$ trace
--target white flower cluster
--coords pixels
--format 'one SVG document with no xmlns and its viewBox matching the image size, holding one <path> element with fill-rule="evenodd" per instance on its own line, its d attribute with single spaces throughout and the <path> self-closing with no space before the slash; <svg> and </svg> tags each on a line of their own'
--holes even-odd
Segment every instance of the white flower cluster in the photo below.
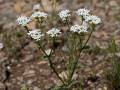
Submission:
<svg viewBox="0 0 120 90">
<path fill-rule="evenodd" d="M 61 34 L 60 30 L 56 28 L 53 28 L 47 32 L 48 35 L 52 37 L 55 37 L 59 35 L 60 34 Z"/>
<path fill-rule="evenodd" d="M 83 9 L 78 9 L 76 12 L 76 13 L 78 16 L 82 16 L 85 20 L 86 21 L 94 24 L 98 24 L 101 23 L 101 19 L 97 16 L 93 15 L 90 15 L 90 10 L 82 8 Z"/>
<path fill-rule="evenodd" d="M 47 13 L 42 12 L 38 11 L 36 12 L 34 12 L 31 16 L 32 19 L 37 18 L 46 18 L 47 17 Z"/>
<path fill-rule="evenodd" d="M 70 31 L 73 32 L 79 33 L 83 32 L 87 32 L 87 28 L 88 29 L 85 25 L 80 25 L 76 24 L 72 26 L 71 25 Z"/>
<path fill-rule="evenodd" d="M 83 32 L 87 32 L 89 25 L 89 23 L 97 24 L 101 23 L 101 19 L 97 16 L 93 15 L 90 15 L 90 10 L 89 10 L 82 8 L 83 9 L 78 9 L 76 12 L 76 13 L 78 16 L 82 16 L 84 18 L 82 24 L 80 25 L 76 24 L 72 26 L 71 25 L 70 31 L 72 32 L 79 33 Z M 39 18 L 47 18 L 48 14 L 43 12 L 37 11 L 33 13 L 30 18 L 25 16 L 21 16 L 16 20 L 19 25 L 23 26 L 27 26 L 27 25 L 32 19 Z M 34 29 L 36 30 L 29 31 L 27 34 L 37 41 L 41 40 L 41 37 L 44 36 L 38 29 Z M 65 19 L 66 21 L 68 17 L 71 16 L 70 11 L 66 9 L 67 10 L 63 10 L 58 14 L 60 18 L 64 21 Z M 56 28 L 53 28 L 47 32 L 46 33 L 51 37 L 57 37 L 60 33 L 61 35 L 61 31 L 60 30 Z"/>
<path fill-rule="evenodd" d="M 42 34 L 38 29 L 34 29 L 36 30 L 29 31 L 27 34 L 37 41 L 41 40 L 42 36 L 44 36 L 44 34 Z"/>
<path fill-rule="evenodd" d="M 86 17 L 85 20 L 86 21 L 94 24 L 98 24 L 101 23 L 101 19 L 97 16 L 93 15 L 90 15 Z"/>
<path fill-rule="evenodd" d="M 78 9 L 76 12 L 77 15 L 79 16 L 83 16 L 84 17 L 88 15 L 89 15 L 90 11 L 90 10 L 83 8 L 82 9 Z"/>
<path fill-rule="evenodd" d="M 16 20 L 18 24 L 22 26 L 25 26 L 32 20 L 28 17 L 24 16 L 20 16 L 20 18 L 19 16 L 17 20 Z"/>
<path fill-rule="evenodd" d="M 66 9 L 67 10 L 61 10 L 63 11 L 59 12 L 58 16 L 59 14 L 59 16 L 63 21 L 67 19 L 70 15 L 70 11 Z"/>
</svg>

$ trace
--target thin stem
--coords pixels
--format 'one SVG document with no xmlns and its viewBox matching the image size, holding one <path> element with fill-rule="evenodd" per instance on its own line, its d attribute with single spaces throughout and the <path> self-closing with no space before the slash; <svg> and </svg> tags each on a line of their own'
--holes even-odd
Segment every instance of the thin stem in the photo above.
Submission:
<svg viewBox="0 0 120 90">
<path fill-rule="evenodd" d="M 53 71 L 63 84 L 64 84 L 64 82 L 61 77 L 60 77 L 58 73 L 54 67 L 52 62 L 49 56 L 48 59 L 50 64 L 50 68 L 51 67 Z"/>
<path fill-rule="evenodd" d="M 57 18 L 56 5 L 56 0 L 52 0 L 52 10 L 53 8 L 52 13 L 52 17 L 53 25 L 56 25 Z"/>
<path fill-rule="evenodd" d="M 84 45 L 82 49 L 84 49 L 88 42 L 89 41 L 94 29 L 93 28 L 92 26 L 91 31 L 87 40 Z"/>
<path fill-rule="evenodd" d="M 27 26 L 24 26 L 24 27 L 27 31 L 28 33 L 29 31 L 29 30 Z"/>
<path fill-rule="evenodd" d="M 75 41 L 74 43 L 75 39 L 75 35 L 70 34 L 66 33 L 68 41 L 69 42 L 68 45 L 70 45 L 69 48 L 69 56 L 68 65 L 68 69 L 69 73 L 67 74 L 69 75 L 68 78 L 68 83 L 69 85 L 70 76 L 71 78 L 71 73 L 72 71 L 71 70 L 73 66 L 73 61 L 75 58 L 74 59 L 75 49 L 74 51 L 75 47 Z M 69 30 L 70 30 L 70 26 L 68 20 L 68 18 L 66 18 L 66 22 L 68 29 Z M 73 38 L 73 39 L 72 40 L 72 38 Z"/>
<path fill-rule="evenodd" d="M 115 67 L 117 66 L 116 55 L 115 56 L 117 46 L 116 48 L 116 45 L 115 40 L 113 35 L 112 39 L 111 43 L 112 41 L 111 45 L 113 57 L 112 58 L 112 63 L 114 67 L 114 71 L 116 71 Z"/>
<path fill-rule="evenodd" d="M 71 77 L 72 79 L 71 74 L 73 71 L 74 63 L 76 60 L 77 55 L 76 57 L 77 53 L 77 40 L 75 36 L 75 33 L 73 36 L 72 44 L 73 48 L 72 46 L 72 51 L 69 51 L 73 53 L 71 53 L 72 55 L 72 60 L 69 61 L 73 64 L 71 64 L 70 73 L 68 80 L 68 84 L 72 83 L 71 82 Z"/>
<path fill-rule="evenodd" d="M 39 29 L 40 28 L 42 32 L 43 30 L 43 21 L 44 21 L 42 17 L 41 18 L 37 17 L 39 18 L 36 18 L 38 22 L 37 24 Z"/>
<path fill-rule="evenodd" d="M 42 18 L 36 17 L 38 18 L 36 18 L 39 24 L 40 27 L 42 23 Z"/>
<path fill-rule="evenodd" d="M 45 13 L 46 11 L 42 2 L 42 0 L 40 0 L 40 3 L 42 8 Z"/>
<path fill-rule="evenodd" d="M 73 70 L 70 77 L 70 82 L 73 76 L 75 71 L 78 64 L 79 58 L 81 55 L 81 53 L 87 44 L 92 34 L 94 29 L 92 28 L 94 27 L 91 27 L 91 31 L 88 37 L 88 38 L 85 43 L 81 49 L 78 57 L 75 63 L 74 62 Z"/>
<path fill-rule="evenodd" d="M 56 0 L 53 0 L 53 9 L 55 13 L 56 10 Z"/>
<path fill-rule="evenodd" d="M 69 61 L 68 69 L 69 71 L 68 84 L 68 86 L 71 82 L 71 77 L 72 69 L 74 66 L 73 61 L 77 60 L 76 59 L 75 54 L 76 56 L 77 51 L 76 53 L 76 41 L 75 37 L 76 39 L 75 34 L 71 35 L 73 34 L 68 34 L 70 35 L 67 34 L 69 42 L 71 42 L 68 44 L 72 46 L 69 47 L 70 53 L 69 54 L 70 56 L 68 61 Z M 68 27 L 68 30 L 70 30 L 70 26 L 68 20 L 68 18 L 66 18 L 66 23 Z M 69 36 L 70 36 L 70 37 L 69 38 Z M 72 38 L 73 38 L 73 39 L 72 40 Z"/>
<path fill-rule="evenodd" d="M 79 40 L 81 42 L 77 43 L 81 46 L 78 48 L 82 48 L 82 44 L 83 42 L 81 38 L 82 38 L 80 35 Z"/>
<path fill-rule="evenodd" d="M 47 57 L 50 64 L 50 66 L 53 71 L 63 84 L 64 84 L 64 82 L 61 77 L 60 77 L 58 73 L 54 67 L 50 57 L 51 56 L 47 55 L 47 54 L 40 44 L 39 43 L 40 48 L 42 51 Z"/>
<path fill-rule="evenodd" d="M 68 39 L 69 44 L 67 45 L 71 45 L 69 47 L 69 54 L 68 67 L 68 73 L 69 71 L 68 76 L 69 74 L 68 79 L 68 83 L 69 81 L 70 75 L 71 73 L 72 61 L 74 58 L 73 56 L 74 52 L 74 44 L 73 46 L 74 42 L 74 39 L 73 41 L 72 37 L 71 35 Z"/>
<path fill-rule="evenodd" d="M 68 20 L 68 18 L 66 18 L 66 23 L 68 27 L 69 31 L 70 30 L 70 26 Z"/>
</svg>

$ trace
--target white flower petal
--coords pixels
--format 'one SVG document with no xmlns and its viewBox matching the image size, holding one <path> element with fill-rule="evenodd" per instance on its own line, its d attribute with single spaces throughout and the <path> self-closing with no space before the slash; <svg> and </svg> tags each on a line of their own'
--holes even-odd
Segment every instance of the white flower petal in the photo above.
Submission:
<svg viewBox="0 0 120 90">
<path fill-rule="evenodd" d="M 67 19 L 66 18 L 70 16 L 70 11 L 66 9 L 67 10 L 61 10 L 63 11 L 59 12 L 58 16 L 59 14 L 59 16 L 63 21 Z"/>
<path fill-rule="evenodd" d="M 98 24 L 102 22 L 100 18 L 98 16 L 92 15 L 87 16 L 85 17 L 85 21 L 95 24 Z"/>
<path fill-rule="evenodd" d="M 34 30 L 30 31 L 27 33 L 27 34 L 37 41 L 41 40 L 41 37 L 45 35 L 43 34 L 37 29 Z"/>
<path fill-rule="evenodd" d="M 59 29 L 55 28 L 53 28 L 46 33 L 52 37 L 55 37 L 59 35 L 61 33 Z"/>
<path fill-rule="evenodd" d="M 83 8 L 82 9 L 78 9 L 76 12 L 77 15 L 79 16 L 83 16 L 83 17 L 87 15 L 89 15 L 90 11 L 90 10 Z"/>
<path fill-rule="evenodd" d="M 88 27 L 84 25 L 80 25 L 76 24 L 72 26 L 71 25 L 70 31 L 73 32 L 79 33 L 83 32 L 87 32 Z"/>
<path fill-rule="evenodd" d="M 19 16 L 17 20 L 16 20 L 18 24 L 22 26 L 25 26 L 32 20 L 28 17 L 24 16 L 20 16 L 20 18 Z"/>
<path fill-rule="evenodd" d="M 39 12 L 34 12 L 31 16 L 32 19 L 37 18 L 43 18 L 41 17 L 46 18 L 48 16 L 47 13 L 42 12 L 38 11 Z"/>
</svg>

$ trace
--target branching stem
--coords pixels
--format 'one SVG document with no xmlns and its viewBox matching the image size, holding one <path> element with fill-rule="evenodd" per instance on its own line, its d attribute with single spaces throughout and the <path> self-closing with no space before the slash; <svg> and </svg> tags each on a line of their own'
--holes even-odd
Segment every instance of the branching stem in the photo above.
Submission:
<svg viewBox="0 0 120 90">
<path fill-rule="evenodd" d="M 88 38 L 81 49 L 80 48 L 80 52 L 79 55 L 77 59 L 74 63 L 72 71 L 70 77 L 69 82 L 71 82 L 73 76 L 75 71 L 78 64 L 79 59 L 81 55 L 81 53 L 84 49 L 90 39 L 91 36 L 94 30 L 93 25 L 91 28 L 91 31 L 88 37 Z"/>
<path fill-rule="evenodd" d="M 53 64 L 50 57 L 52 56 L 48 55 L 47 54 L 41 45 L 40 43 L 39 45 L 41 50 L 46 56 L 49 62 L 51 68 L 56 75 L 63 84 L 64 84 L 64 82 L 61 77 L 60 77 L 58 73 L 53 65 Z"/>
</svg>

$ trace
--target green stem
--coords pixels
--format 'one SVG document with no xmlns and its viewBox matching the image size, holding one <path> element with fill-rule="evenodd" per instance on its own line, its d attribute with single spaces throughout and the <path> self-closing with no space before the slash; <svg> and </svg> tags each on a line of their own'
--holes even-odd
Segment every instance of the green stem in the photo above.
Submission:
<svg viewBox="0 0 120 90">
<path fill-rule="evenodd" d="M 56 0 L 53 0 L 53 9 L 55 13 L 56 11 Z"/>
<path fill-rule="evenodd" d="M 80 42 L 77 44 L 81 46 L 78 48 L 82 48 L 82 43 L 83 43 L 81 38 L 82 38 L 80 35 L 79 40 Z"/>
<path fill-rule="evenodd" d="M 73 70 L 74 64 L 74 63 L 76 60 L 77 55 L 76 57 L 77 53 L 77 43 L 75 35 L 74 34 L 72 44 L 70 44 L 74 47 L 72 48 L 73 50 L 71 51 L 72 53 L 71 52 L 72 56 L 72 60 L 70 60 L 71 64 L 70 66 L 71 66 L 70 70 L 70 74 L 68 80 L 68 84 L 72 83 L 71 82 L 71 74 Z"/>
<path fill-rule="evenodd" d="M 53 10 L 52 13 L 52 17 L 53 25 L 56 25 L 57 16 L 56 9 L 56 0 L 52 0 L 52 6 Z"/>
<path fill-rule="evenodd" d="M 42 24 L 41 19 L 41 18 L 38 17 L 37 19 L 39 27 L 40 29 L 41 27 L 41 22 Z"/>
<path fill-rule="evenodd" d="M 70 30 L 70 26 L 68 20 L 68 18 L 66 18 L 66 23 L 68 27 L 69 31 Z"/>
<path fill-rule="evenodd" d="M 58 73 L 54 67 L 50 57 L 51 56 L 47 55 L 47 54 L 40 44 L 39 45 L 41 50 L 47 57 L 51 68 L 56 75 L 63 84 L 64 84 L 64 82 L 61 77 L 60 77 Z"/>
<path fill-rule="evenodd" d="M 68 67 L 69 74 L 68 79 L 68 83 L 67 81 L 68 85 L 71 83 L 71 78 L 70 80 L 71 77 L 72 69 L 74 65 L 73 66 L 73 61 L 77 60 L 76 59 L 75 54 L 76 56 L 76 39 L 74 38 L 76 38 L 75 34 L 70 34 L 68 35 L 67 33 L 68 38 L 67 38 L 69 42 L 69 45 L 71 45 L 69 48 L 69 57 L 70 55 L 68 62 L 69 60 Z M 68 30 L 70 30 L 70 26 L 67 18 L 66 19 L 66 23 L 68 27 Z"/>
<path fill-rule="evenodd" d="M 29 30 L 27 26 L 24 26 L 24 27 L 27 31 L 28 33 L 29 31 Z"/>
<path fill-rule="evenodd" d="M 44 12 L 46 12 L 46 11 L 43 4 L 41 0 L 40 0 L 40 4 Z"/>
<path fill-rule="evenodd" d="M 77 62 L 74 62 L 73 68 L 70 78 L 69 82 L 70 81 L 71 81 L 75 71 L 78 64 L 79 58 L 81 55 L 81 53 L 87 44 L 93 32 L 94 28 L 92 27 L 91 26 L 91 31 L 88 37 L 88 38 L 85 43 L 81 49 L 78 57 L 76 61 Z"/>
<path fill-rule="evenodd" d="M 74 40 L 71 39 L 74 37 L 71 36 L 67 39 L 70 41 L 68 41 L 70 46 L 69 47 L 69 54 L 68 67 L 67 65 L 68 69 L 68 73 L 69 71 L 68 76 L 68 82 L 70 77 L 71 71 L 72 63 L 74 51 L 73 52 L 74 47 L 73 43 L 74 45 Z"/>
</svg>

